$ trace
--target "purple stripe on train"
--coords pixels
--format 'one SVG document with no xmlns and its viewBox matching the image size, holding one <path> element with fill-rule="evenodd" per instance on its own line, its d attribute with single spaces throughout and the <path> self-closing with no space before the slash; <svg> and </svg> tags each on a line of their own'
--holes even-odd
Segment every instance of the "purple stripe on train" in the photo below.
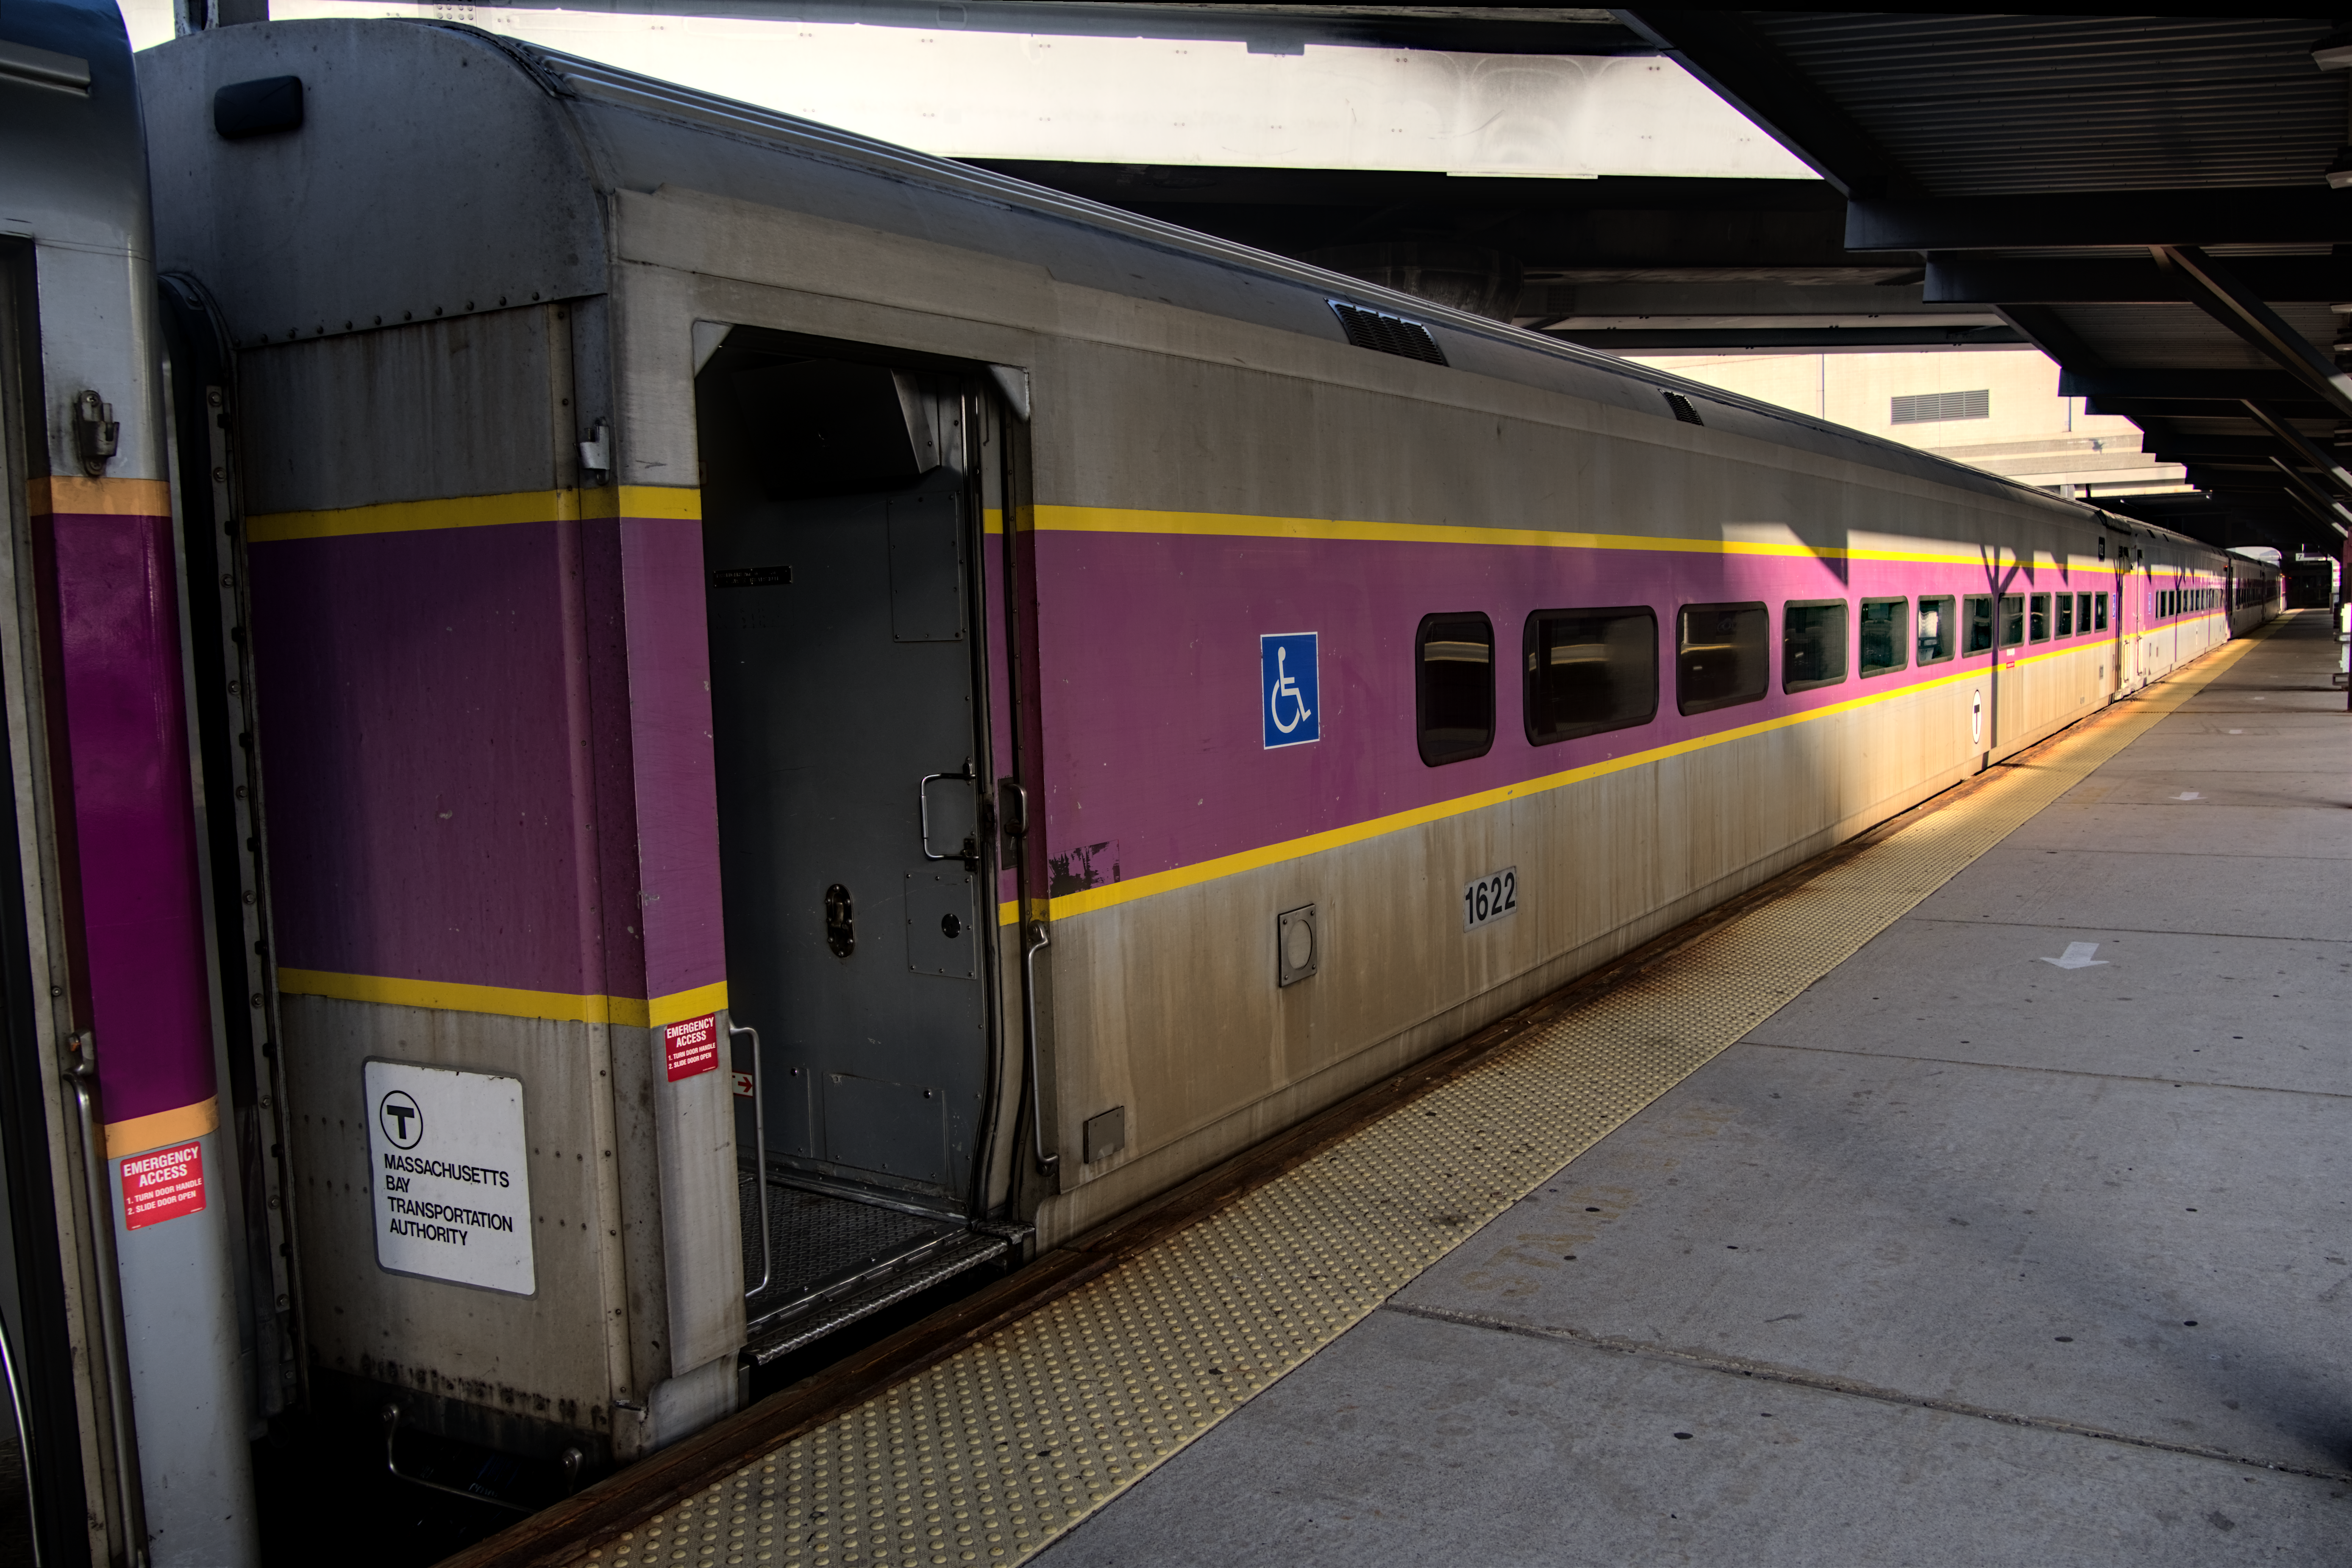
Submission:
<svg viewBox="0 0 2352 1568">
<path fill-rule="evenodd" d="M 2112 571 L 1977 567 L 1690 552 L 1052 531 L 1036 535 L 1048 831 L 1056 860 L 1115 863 L 1120 880 L 1189 865 L 1987 666 L 1982 655 L 1863 679 L 1852 667 L 1844 682 L 1793 695 L 1780 690 L 1779 619 L 1783 600 L 1845 598 L 1858 610 L 1863 596 L 2115 591 Z M 1524 621 L 1537 609 L 1636 605 L 1656 608 L 1662 636 L 1660 711 L 1649 724 L 1538 748 L 1525 739 L 1517 668 Z M 1424 614 L 1472 611 L 1489 616 L 1497 646 L 1496 738 L 1486 756 L 1438 767 L 1424 766 L 1416 748 L 1413 637 Z M 1679 604 L 1765 600 L 1773 615 L 1772 684 L 1763 700 L 1685 719 L 1675 709 L 1672 637 Z M 1318 631 L 1324 738 L 1310 745 L 1265 750 L 1259 720 L 1261 633 Z M 1058 891 L 1109 879 L 1103 865 L 1093 865 Z M 2113 629 L 2011 653 L 2112 639 Z"/>
<path fill-rule="evenodd" d="M 206 975 L 172 526 L 169 517 L 59 513 L 44 524 L 52 576 L 66 733 L 56 753 L 69 777 L 89 996 L 105 1119 L 110 1124 L 201 1103 L 215 1094 L 209 984 Z"/>
</svg>

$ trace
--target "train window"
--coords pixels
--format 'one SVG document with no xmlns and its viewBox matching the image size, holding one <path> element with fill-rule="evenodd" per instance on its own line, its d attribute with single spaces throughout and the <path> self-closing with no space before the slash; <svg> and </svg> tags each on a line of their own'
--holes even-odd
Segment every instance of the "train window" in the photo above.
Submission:
<svg viewBox="0 0 2352 1568">
<path fill-rule="evenodd" d="M 2001 646 L 2005 647 L 2018 646 L 2025 640 L 2025 600 L 2023 595 L 2003 595 L 2000 602 Z"/>
<path fill-rule="evenodd" d="M 1654 611 L 1645 606 L 1538 612 L 1529 616 L 1525 626 L 1525 731 L 1530 744 L 1542 745 L 1649 722 L 1655 715 L 1658 698 L 1658 628 Z"/>
<path fill-rule="evenodd" d="M 1762 700 L 1769 686 L 1769 611 L 1763 603 L 1685 605 L 1679 613 L 1677 635 L 1677 698 L 1680 713 L 1691 715 Z"/>
<path fill-rule="evenodd" d="M 1916 660 L 1920 665 L 1944 661 L 1955 656 L 1958 631 L 1954 616 L 1954 600 L 1948 596 L 1924 596 L 1918 600 L 1916 644 Z"/>
<path fill-rule="evenodd" d="M 2092 630 L 2092 596 L 2088 594 L 2075 595 L 2075 626 L 2078 634 L 2086 634 Z"/>
<path fill-rule="evenodd" d="M 1966 600 L 1968 619 L 1966 652 L 1971 655 L 1989 651 L 1994 647 L 1994 624 L 1993 601 L 1990 596 L 1970 596 Z"/>
<path fill-rule="evenodd" d="M 2049 640 L 2052 635 L 2051 618 L 2052 605 L 2050 594 L 2036 594 L 2029 597 L 2029 634 L 2031 641 L 2039 642 Z"/>
<path fill-rule="evenodd" d="M 2054 634 L 2059 639 L 2074 636 L 2074 595 L 2070 594 L 2055 595 L 2054 606 L 2055 620 Z"/>
<path fill-rule="evenodd" d="M 1907 668 L 1909 603 L 1904 598 L 1863 600 L 1859 626 L 1859 652 L 1860 674 L 1865 678 Z"/>
<path fill-rule="evenodd" d="M 2108 626 L 2108 616 L 2109 595 L 2105 594 L 2098 594 L 2093 600 L 2094 630 L 2105 631 Z"/>
<path fill-rule="evenodd" d="M 1847 604 L 1843 600 L 1788 603 L 1784 608 L 1783 660 L 1784 690 L 1791 693 L 1843 682 L 1847 675 Z"/>
<path fill-rule="evenodd" d="M 1419 751 L 1424 763 L 1433 766 L 1477 757 L 1490 750 L 1494 735 L 1494 637 L 1491 623 L 1483 613 L 1425 616 L 1420 624 L 1416 640 L 1416 689 Z"/>
</svg>

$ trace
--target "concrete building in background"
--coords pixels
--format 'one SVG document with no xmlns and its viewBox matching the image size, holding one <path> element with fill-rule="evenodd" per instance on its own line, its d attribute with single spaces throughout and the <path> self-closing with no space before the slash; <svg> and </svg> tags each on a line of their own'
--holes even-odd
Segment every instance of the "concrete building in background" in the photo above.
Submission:
<svg viewBox="0 0 2352 1568">
<path fill-rule="evenodd" d="M 2186 490 L 2185 469 L 2142 453 L 2141 431 L 2126 417 L 2085 414 L 2084 398 L 2058 396 L 2059 366 L 2037 350 L 1646 357 L 1641 361 L 1706 384 L 1875 434 L 2058 494 L 2086 499 Z"/>
</svg>

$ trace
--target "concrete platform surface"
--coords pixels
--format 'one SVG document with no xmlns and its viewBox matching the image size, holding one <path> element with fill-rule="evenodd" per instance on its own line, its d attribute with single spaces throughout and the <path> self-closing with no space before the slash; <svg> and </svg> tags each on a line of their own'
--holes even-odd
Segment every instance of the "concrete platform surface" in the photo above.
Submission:
<svg viewBox="0 0 2352 1568">
<path fill-rule="evenodd" d="M 2352 1562 L 2352 721 L 2325 680 L 2335 652 L 2323 615 L 2295 616 L 2181 707 L 1822 980 L 1416 1279 L 1367 1320 L 1044 1552 L 1051 1568 L 1152 1563 L 2197 1564 Z"/>
<path fill-rule="evenodd" d="M 1984 1564 L 2138 1565 L 2158 1568 L 2342 1562 L 2348 1543 L 2342 1485 L 1786 1384 L 1574 1343 L 1417 1319 L 1383 1310 L 1040 1556 L 1055 1568 L 1181 1568 L 1272 1563 L 1354 1568 L 1369 1563 L 1615 1568 L 1623 1564 L 1735 1564 L 1748 1568 L 1970 1568 Z"/>
</svg>

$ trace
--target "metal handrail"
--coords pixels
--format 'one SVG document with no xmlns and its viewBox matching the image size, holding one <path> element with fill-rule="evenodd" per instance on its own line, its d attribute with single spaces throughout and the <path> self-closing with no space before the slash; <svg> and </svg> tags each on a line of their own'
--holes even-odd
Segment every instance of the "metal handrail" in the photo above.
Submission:
<svg viewBox="0 0 2352 1568">
<path fill-rule="evenodd" d="M 0 1321 L 0 1376 L 5 1376 L 9 1400 L 19 1437 L 21 1469 L 26 1489 L 26 1520 L 36 1522 L 30 1536 L 33 1553 L 33 1568 L 41 1568 L 41 1531 L 37 1526 L 40 1511 L 34 1481 L 36 1458 L 33 1449 L 33 1431 L 16 1374 L 15 1358 L 10 1349 L 6 1324 Z"/>
<path fill-rule="evenodd" d="M 1059 1155 L 1047 1152 L 1043 1142 L 1042 1114 L 1042 1092 L 1038 1065 L 1038 1034 L 1036 1017 L 1034 963 L 1036 953 L 1051 944 L 1045 921 L 1034 920 L 1028 924 L 1024 953 L 1024 1016 L 1026 1069 L 1029 1082 L 1033 1150 L 1039 1172 L 1050 1176 L 1057 1173 Z"/>
<path fill-rule="evenodd" d="M 747 1301 L 768 1289 L 773 1276 L 767 1173 L 765 1159 L 763 1089 L 764 1067 L 758 1031 L 753 1027 L 736 1025 L 730 1017 L 727 1026 L 730 1037 L 730 1073 L 733 1037 L 749 1034 L 753 1044 L 753 1068 L 751 1072 L 754 1125 L 755 1173 L 762 1271 L 758 1284 L 745 1289 L 744 1298 Z"/>
<path fill-rule="evenodd" d="M 928 784 L 942 778 L 975 783 L 977 776 L 973 761 L 967 757 L 959 772 L 926 773 L 919 782 L 919 847 L 924 858 L 929 862 L 968 858 L 972 846 L 969 840 L 964 850 L 951 856 L 932 852 L 929 841 L 928 802 Z"/>
<path fill-rule="evenodd" d="M 76 1096 L 85 1184 L 95 1257 L 93 1272 L 96 1276 L 119 1505 L 121 1510 L 129 1560 L 134 1568 L 146 1568 L 149 1559 L 142 1481 L 133 1431 L 128 1375 L 128 1356 L 113 1241 L 113 1205 L 99 1142 L 100 1130 L 93 1093 L 96 1078 L 94 1033 L 87 1031 L 68 1037 L 68 1047 L 78 1058 L 63 1074 Z"/>
<path fill-rule="evenodd" d="M 441 1482 L 401 1470 L 396 1459 L 394 1445 L 402 1412 L 397 1403 L 387 1403 L 382 1409 L 381 1417 L 384 1432 L 386 1470 L 392 1477 L 405 1483 L 528 1515 L 539 1511 L 531 1506 Z M 567 1447 L 562 1461 L 568 1481 L 575 1479 L 582 1462 L 581 1450 Z"/>
</svg>

